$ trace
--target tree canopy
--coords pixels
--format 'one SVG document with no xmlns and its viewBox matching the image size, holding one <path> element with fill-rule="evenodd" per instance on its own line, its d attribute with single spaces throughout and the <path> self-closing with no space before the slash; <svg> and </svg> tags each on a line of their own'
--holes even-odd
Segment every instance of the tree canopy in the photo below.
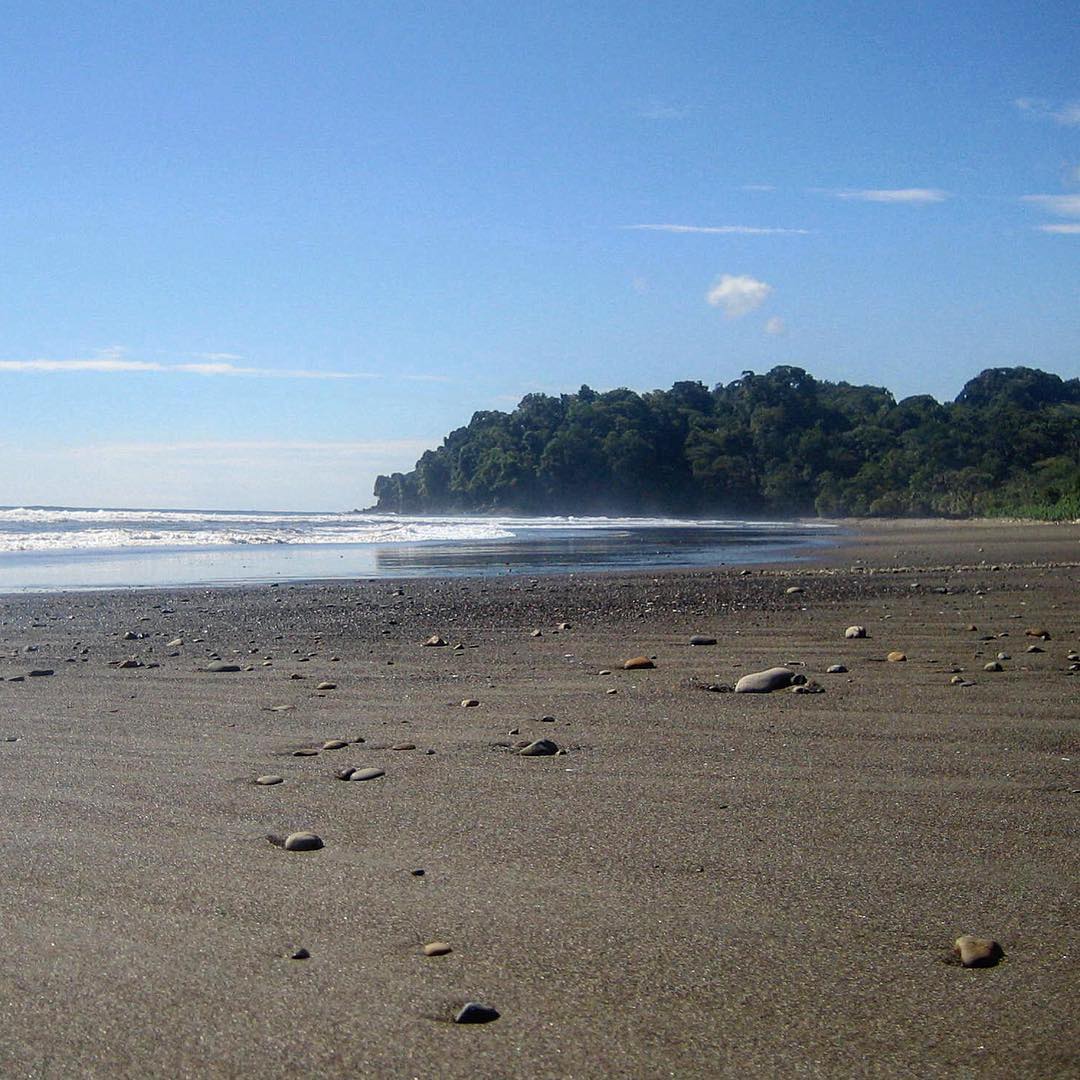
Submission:
<svg viewBox="0 0 1080 1080">
<path fill-rule="evenodd" d="M 412 513 L 499 512 L 530 514 L 662 514 L 743 516 L 816 513 L 822 516 L 964 516 L 999 513 L 1055 518 L 1080 518 L 1080 382 L 1024 367 L 988 369 L 969 381 L 953 402 L 942 404 L 926 394 L 897 401 L 886 388 L 820 381 L 799 367 L 781 366 L 761 375 L 748 371 L 730 383 L 712 388 L 689 380 L 642 394 L 623 388 L 600 393 L 584 385 L 574 394 L 526 396 L 512 412 L 477 411 L 468 425 L 451 432 L 437 449 L 425 452 L 411 472 L 378 477 L 375 486 L 378 510 Z"/>
</svg>

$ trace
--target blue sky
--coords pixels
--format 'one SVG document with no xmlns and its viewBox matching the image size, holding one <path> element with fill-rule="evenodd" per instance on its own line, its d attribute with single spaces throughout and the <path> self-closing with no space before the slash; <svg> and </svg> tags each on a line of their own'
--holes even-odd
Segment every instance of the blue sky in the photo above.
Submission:
<svg viewBox="0 0 1080 1080">
<path fill-rule="evenodd" d="M 527 391 L 664 387 L 681 378 L 713 384 L 786 362 L 826 377 L 951 398 L 983 367 L 1026 364 L 1071 377 L 1080 374 L 1080 25 L 1074 3 L 816 3 L 189 3 L 0 3 L 0 390 L 4 403 L 0 503 L 339 510 L 369 503 L 375 473 L 405 468 L 478 409 L 511 408 Z"/>
</svg>

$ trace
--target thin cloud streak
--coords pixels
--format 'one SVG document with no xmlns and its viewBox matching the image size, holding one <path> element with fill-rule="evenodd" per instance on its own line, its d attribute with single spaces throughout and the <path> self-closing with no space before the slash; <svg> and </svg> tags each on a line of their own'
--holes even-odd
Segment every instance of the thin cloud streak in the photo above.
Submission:
<svg viewBox="0 0 1080 1080">
<path fill-rule="evenodd" d="M 103 458 L 189 455 L 209 455 L 219 459 L 224 456 L 249 453 L 270 454 L 276 453 L 320 455 L 345 458 L 363 457 L 374 458 L 412 454 L 417 455 L 439 442 L 431 439 L 398 439 L 400 440 L 343 441 L 269 440 L 223 440 L 98 444 L 57 449 L 56 453 L 62 456 L 79 458 L 96 457 Z"/>
<path fill-rule="evenodd" d="M 378 379 L 383 376 L 373 373 L 362 373 L 277 369 L 238 365 L 224 361 L 170 364 L 149 361 L 129 360 L 112 356 L 90 359 L 52 360 L 48 359 L 0 360 L 0 372 L 47 373 L 73 373 L 82 372 L 106 374 L 130 373 L 181 374 L 209 377 L 220 376 L 289 379 L 338 380 Z"/>
<path fill-rule="evenodd" d="M 1080 194 L 1054 195 L 1040 194 L 1022 196 L 1021 201 L 1037 206 L 1049 213 L 1065 217 L 1080 217 Z"/>
<path fill-rule="evenodd" d="M 1051 119 L 1064 126 L 1075 126 L 1080 125 L 1080 101 L 1071 101 L 1056 105 L 1042 98 L 1022 97 L 1014 100 L 1015 107 L 1024 112 L 1037 116 Z"/>
<path fill-rule="evenodd" d="M 923 205 L 943 202 L 950 197 L 949 193 L 941 189 L 919 188 L 905 188 L 903 189 L 864 189 L 842 190 L 831 192 L 836 198 L 877 203 Z"/>
<path fill-rule="evenodd" d="M 1035 227 L 1036 231 L 1052 234 L 1065 235 L 1080 235 L 1080 223 L 1061 223 L 1057 224 L 1046 224 Z"/>
<path fill-rule="evenodd" d="M 731 235 L 809 235 L 813 230 L 798 228 L 745 226 L 739 225 L 709 226 L 700 226 L 677 224 L 634 224 L 620 227 L 625 230 L 650 231 L 684 234 Z"/>
</svg>

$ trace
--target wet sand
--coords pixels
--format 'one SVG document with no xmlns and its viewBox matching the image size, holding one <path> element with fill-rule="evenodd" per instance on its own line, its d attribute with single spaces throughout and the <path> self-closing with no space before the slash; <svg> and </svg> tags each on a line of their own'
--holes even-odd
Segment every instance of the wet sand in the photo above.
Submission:
<svg viewBox="0 0 1080 1080">
<path fill-rule="evenodd" d="M 0 886 L 0 1076 L 296 1076 L 422 1077 L 1063 1076 L 1079 1073 L 1075 918 L 1080 676 L 1066 656 L 1080 647 L 1080 527 L 898 523 L 870 526 L 813 565 L 670 573 L 10 596 L 0 602 L 0 741 Z M 734 695 L 701 689 L 783 662 L 825 687 L 823 694 Z M 968 971 L 951 960 L 951 942 L 967 932 L 996 938 L 1006 954 L 996 967 Z M 323 850 L 291 853 L 266 840 L 304 828 L 322 836 Z M 451 1023 L 464 1001 L 487 1002 L 502 1015 L 487 1025 Z M 549 737 L 565 755 L 521 758 L 514 743 Z M 359 784 L 333 778 L 342 766 L 378 766 L 386 776 Z M 291 756 L 330 739 L 365 740 L 307 757 Z M 654 656 L 654 670 L 622 671 L 625 658 Z M 454 951 L 426 958 L 421 945 L 436 939 Z M 870 636 L 846 641 L 843 628 L 858 623 Z M 716 646 L 689 646 L 693 633 L 714 635 Z M 270 772 L 285 782 L 266 788 L 251 781 Z M 206 672 L 216 656 L 240 672 Z M 1001 652 L 1001 672 L 982 670 Z"/>
</svg>

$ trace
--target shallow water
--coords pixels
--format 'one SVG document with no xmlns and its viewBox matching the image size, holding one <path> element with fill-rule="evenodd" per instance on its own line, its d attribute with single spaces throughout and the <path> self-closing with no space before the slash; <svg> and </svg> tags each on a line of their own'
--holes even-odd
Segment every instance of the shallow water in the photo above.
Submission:
<svg viewBox="0 0 1080 1080">
<path fill-rule="evenodd" d="M 830 526 L 789 522 L 612 518 L 406 517 L 353 514 L 308 514 L 42 508 L 0 509 L 0 591 L 237 584 L 364 577 L 436 577 L 700 567 L 799 558 L 832 543 L 838 532 Z"/>
</svg>

